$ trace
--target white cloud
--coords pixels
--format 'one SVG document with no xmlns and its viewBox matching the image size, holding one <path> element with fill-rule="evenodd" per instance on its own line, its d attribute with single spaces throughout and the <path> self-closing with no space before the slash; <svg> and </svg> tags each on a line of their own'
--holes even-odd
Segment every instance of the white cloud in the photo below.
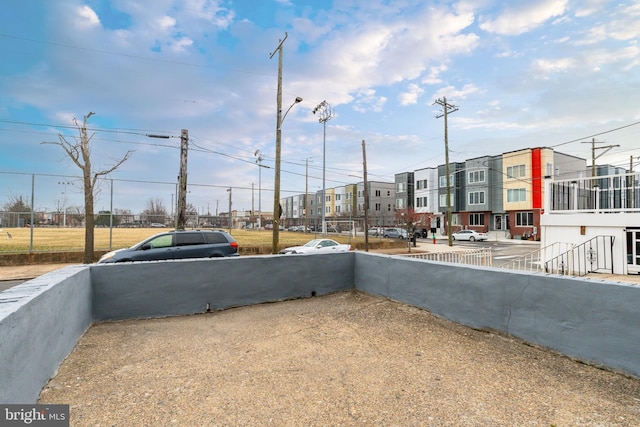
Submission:
<svg viewBox="0 0 640 427">
<path fill-rule="evenodd" d="M 456 87 L 450 86 L 439 89 L 433 96 L 432 99 L 434 101 L 439 98 L 446 97 L 448 102 L 455 103 L 465 99 L 473 94 L 479 94 L 483 92 L 479 88 L 472 84 L 468 84 L 459 89 L 454 88 Z"/>
<path fill-rule="evenodd" d="M 418 97 L 424 93 L 424 89 L 415 84 L 410 84 L 405 92 L 400 93 L 398 97 L 401 105 L 405 105 L 416 104 Z"/>
<path fill-rule="evenodd" d="M 560 58 L 558 59 L 549 60 L 543 59 L 539 59 L 534 61 L 532 67 L 533 75 L 539 77 L 546 78 L 548 74 L 567 71 L 576 67 L 576 58 Z"/>
<path fill-rule="evenodd" d="M 505 35 L 517 35 L 525 33 L 538 27 L 553 17 L 560 16 L 566 11 L 568 0 L 542 0 L 534 2 L 525 3 L 518 7 L 507 7 L 500 15 L 493 19 L 486 19 L 480 24 L 480 28 L 490 33 L 495 33 Z"/>
<path fill-rule="evenodd" d="M 80 19 L 78 23 L 82 26 L 91 27 L 100 25 L 100 21 L 97 14 L 93 9 L 85 5 L 78 8 L 77 14 Z"/>
</svg>

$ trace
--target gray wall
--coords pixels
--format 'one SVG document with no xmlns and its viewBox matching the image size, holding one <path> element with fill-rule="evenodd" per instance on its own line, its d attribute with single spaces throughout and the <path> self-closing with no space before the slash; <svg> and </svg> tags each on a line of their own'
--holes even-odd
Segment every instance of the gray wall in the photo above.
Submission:
<svg viewBox="0 0 640 427">
<path fill-rule="evenodd" d="M 96 265 L 91 268 L 91 281 L 94 293 L 93 312 L 95 321 L 135 318 L 156 317 L 204 312 L 209 303 L 211 311 L 245 305 L 318 295 L 354 288 L 354 254 L 316 254 L 311 255 L 263 256 L 141 263 Z"/>
<path fill-rule="evenodd" d="M 584 361 L 620 370 L 640 377 L 640 288 L 621 283 L 504 270 L 424 261 L 380 255 L 356 253 L 356 289 L 372 294 L 384 296 L 426 309 L 435 314 L 471 327 L 481 329 L 493 329 L 507 333 L 532 343 L 539 344 Z"/>
<path fill-rule="evenodd" d="M 24 283 L 0 293 L 0 400 L 3 404 L 35 402 L 43 386 L 55 373 L 59 365 L 75 346 L 78 339 L 91 324 L 91 291 L 89 269 L 85 267 L 68 267 Z"/>
<path fill-rule="evenodd" d="M 269 256 L 69 267 L 28 282 L 0 294 L 0 403 L 35 403 L 40 391 L 92 321 L 169 316 L 204 312 L 208 303 L 212 310 L 244 305 L 318 295 L 353 289 L 390 298 L 426 309 L 442 317 L 476 328 L 503 331 L 529 342 L 548 347 L 581 360 L 617 369 L 640 378 L 640 288 L 619 283 L 516 272 L 487 268 L 448 264 L 358 252 L 340 254 Z"/>
</svg>

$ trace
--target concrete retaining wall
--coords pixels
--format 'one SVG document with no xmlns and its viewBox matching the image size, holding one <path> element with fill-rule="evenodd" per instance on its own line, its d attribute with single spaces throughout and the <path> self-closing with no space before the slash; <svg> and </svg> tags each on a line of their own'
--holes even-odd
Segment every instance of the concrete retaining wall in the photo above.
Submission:
<svg viewBox="0 0 640 427">
<path fill-rule="evenodd" d="M 479 329 L 493 329 L 511 334 L 526 341 L 550 348 L 577 359 L 619 370 L 640 377 L 640 287 L 619 283 L 541 274 L 536 274 L 488 268 L 447 264 L 371 254 L 356 255 L 355 276 L 357 289 L 372 294 L 384 296 L 426 309 L 442 317 Z"/>
<path fill-rule="evenodd" d="M 99 321 L 134 318 L 157 317 L 205 312 L 208 305 L 211 310 L 268 302 L 325 294 L 354 288 L 354 254 L 323 254 L 315 255 L 263 256 L 123 264 L 108 264 L 91 266 L 91 280 L 94 294 L 93 305 L 94 319 Z"/>
<path fill-rule="evenodd" d="M 511 334 L 529 342 L 545 346 L 579 359 L 640 376 L 640 288 L 618 283 L 515 272 L 496 269 L 448 264 L 358 252 L 345 254 L 268 256 L 68 267 L 0 293 L 0 403 L 35 403 L 40 391 L 92 321 L 155 317 L 189 314 L 238 306 L 318 295 L 352 289 L 387 297 L 429 310 L 437 315 L 479 329 L 489 328 Z"/>
<path fill-rule="evenodd" d="M 59 365 L 75 346 L 77 341 L 90 325 L 92 321 L 90 276 L 88 267 L 67 267 L 67 268 L 50 273 L 0 293 L 0 402 L 4 404 L 13 403 L 32 403 L 36 401 L 43 385 L 55 374 Z"/>
</svg>

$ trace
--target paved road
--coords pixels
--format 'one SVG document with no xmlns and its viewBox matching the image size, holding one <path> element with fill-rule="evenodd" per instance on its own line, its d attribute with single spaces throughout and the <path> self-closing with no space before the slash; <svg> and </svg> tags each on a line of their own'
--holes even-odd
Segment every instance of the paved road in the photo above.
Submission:
<svg viewBox="0 0 640 427">
<path fill-rule="evenodd" d="M 453 244 L 455 248 L 475 249 L 482 248 L 490 248 L 492 251 L 492 257 L 493 267 L 499 267 L 519 257 L 536 251 L 540 249 L 540 245 L 539 242 L 522 242 L 500 241 L 486 241 L 480 242 L 458 241 L 454 241 Z M 424 243 L 428 243 L 431 239 L 418 239 L 419 242 Z M 439 239 L 438 244 L 443 243 Z"/>
</svg>

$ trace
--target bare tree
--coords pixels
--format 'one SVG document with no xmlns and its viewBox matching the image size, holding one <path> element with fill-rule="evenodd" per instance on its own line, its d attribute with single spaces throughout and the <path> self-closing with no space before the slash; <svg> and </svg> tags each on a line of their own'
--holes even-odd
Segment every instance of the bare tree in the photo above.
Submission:
<svg viewBox="0 0 640 427">
<path fill-rule="evenodd" d="M 9 216 L 9 222 L 4 226 L 14 227 L 22 226 L 21 221 L 22 219 L 25 223 L 29 223 L 30 217 L 31 207 L 28 202 L 28 198 L 25 196 L 12 194 L 9 196 L 9 200 L 4 206 L 4 210 L 11 213 Z"/>
<path fill-rule="evenodd" d="M 165 224 L 167 215 L 167 211 L 161 198 L 156 198 L 154 199 L 150 199 L 147 201 L 147 205 L 146 209 L 142 212 L 144 220 L 148 223 L 160 223 Z"/>
<path fill-rule="evenodd" d="M 90 143 L 95 133 L 90 136 L 87 133 L 87 120 L 96 113 L 89 112 L 84 118 L 81 126 L 74 117 L 73 121 L 79 133 L 79 137 L 74 137 L 74 141 L 69 141 L 61 134 L 58 135 L 60 141 L 54 142 L 42 142 L 45 143 L 59 145 L 77 166 L 82 170 L 83 179 L 85 210 L 85 248 L 83 262 L 88 263 L 94 262 L 94 227 L 95 223 L 94 208 L 94 191 L 96 184 L 98 178 L 114 171 L 131 156 L 132 151 L 128 151 L 123 157 L 110 168 L 93 173 L 91 161 L 91 148 Z"/>
</svg>

